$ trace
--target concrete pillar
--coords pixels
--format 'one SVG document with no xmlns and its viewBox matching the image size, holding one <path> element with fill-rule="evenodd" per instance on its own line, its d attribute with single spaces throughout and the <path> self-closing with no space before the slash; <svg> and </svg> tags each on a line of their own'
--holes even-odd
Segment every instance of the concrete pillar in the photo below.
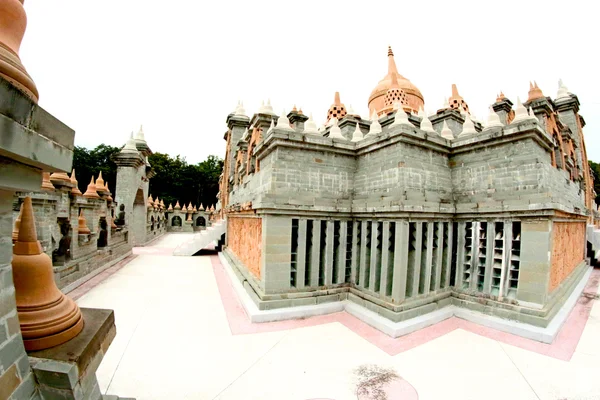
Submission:
<svg viewBox="0 0 600 400">
<path fill-rule="evenodd" d="M 291 252 L 291 236 L 292 218 L 285 216 L 265 215 L 262 219 L 262 242 L 263 248 L 261 254 L 261 263 L 263 267 L 261 277 L 264 289 L 266 294 L 287 292 L 290 288 Z"/>
<path fill-rule="evenodd" d="M 337 281 L 333 283 L 335 284 L 345 283 L 346 269 L 346 261 L 347 253 L 346 255 L 347 246 L 347 242 L 348 224 L 352 222 L 344 221 L 340 221 L 340 229 L 339 233 L 340 237 L 339 242 L 337 260 L 337 266 L 334 267 L 337 268 Z"/>
<path fill-rule="evenodd" d="M 312 252 L 311 256 L 310 285 L 312 287 L 317 287 L 319 284 L 319 270 L 321 251 L 320 245 L 321 229 L 321 220 L 313 220 L 312 239 Z"/>
<path fill-rule="evenodd" d="M 381 221 L 373 221 L 372 225 L 371 234 L 371 251 L 370 258 L 369 281 L 369 290 L 373 292 L 379 292 L 379 281 L 380 277 L 378 273 L 379 269 L 381 265 L 381 255 L 378 249 L 379 243 L 378 232 L 381 225 Z"/>
<path fill-rule="evenodd" d="M 431 284 L 432 275 L 434 271 L 432 271 L 433 263 L 434 263 L 433 256 L 433 239 L 435 226 L 434 222 L 427 222 L 427 234 L 426 241 L 425 270 L 423 271 L 423 275 L 424 281 L 422 285 L 423 288 L 422 293 L 424 294 L 428 294 L 430 290 Z"/>
<path fill-rule="evenodd" d="M 366 288 L 365 284 L 366 276 L 367 263 L 370 263 L 370 260 L 367 260 L 367 240 L 368 242 L 367 233 L 367 227 L 368 221 L 361 221 L 361 235 L 360 254 L 359 277 L 359 286 Z"/>
<path fill-rule="evenodd" d="M 326 226 L 326 251 L 325 264 L 324 266 L 325 270 L 325 274 L 324 285 L 328 286 L 332 285 L 333 268 L 336 267 L 333 265 L 334 257 L 334 221 L 328 220 Z"/>
<path fill-rule="evenodd" d="M 437 291 L 440 289 L 442 269 L 443 252 L 445 243 L 444 242 L 444 222 L 437 222 L 434 224 L 436 231 L 437 239 L 437 251 L 435 259 L 433 261 L 435 269 L 434 275 L 434 285 L 433 290 Z"/>
<path fill-rule="evenodd" d="M 421 266 L 421 260 L 424 255 L 422 255 L 422 230 L 423 222 L 415 222 L 416 228 L 415 255 L 413 262 L 412 271 L 413 274 L 412 279 L 412 287 L 408 289 L 412 297 L 416 297 L 419 293 L 420 282 Z"/>
<path fill-rule="evenodd" d="M 484 285 L 484 293 L 489 294 L 491 290 L 491 280 L 493 263 L 494 251 L 495 225 L 493 221 L 488 223 L 487 227 L 486 240 L 486 263 Z"/>
<path fill-rule="evenodd" d="M 463 289 L 463 277 L 465 257 L 465 244 L 466 222 L 458 222 L 458 237 L 454 239 L 457 240 L 457 260 L 455 280 L 455 286 L 459 289 Z"/>
<path fill-rule="evenodd" d="M 390 245 L 390 222 L 384 221 L 382 227 L 382 240 L 381 263 L 380 284 L 379 291 L 382 296 L 387 296 L 388 278 L 388 273 L 390 265 L 390 253 L 389 249 Z"/>
<path fill-rule="evenodd" d="M 359 245 L 360 235 L 359 228 L 361 225 L 361 221 L 348 222 L 353 223 L 352 246 L 351 272 L 351 283 L 356 285 L 358 277 L 357 274 L 359 266 L 360 260 L 360 249 Z"/>
<path fill-rule="evenodd" d="M 306 235 L 307 231 L 307 220 L 303 219 L 299 219 L 298 236 L 297 261 L 296 287 L 300 289 L 305 287 L 306 260 L 306 244 L 307 239 Z"/>
<path fill-rule="evenodd" d="M 397 221 L 395 231 L 395 241 L 393 259 L 393 268 L 392 297 L 392 301 L 396 303 L 400 303 L 405 300 L 407 278 L 409 239 L 409 225 L 408 221 Z"/>
<path fill-rule="evenodd" d="M 448 235 L 447 242 L 443 245 L 447 246 L 446 259 L 442 261 L 445 262 L 446 267 L 445 274 L 445 283 L 444 287 L 448 287 L 450 285 L 453 250 L 453 246 L 455 238 L 453 236 L 454 234 L 453 223 L 449 221 L 448 226 Z"/>
</svg>

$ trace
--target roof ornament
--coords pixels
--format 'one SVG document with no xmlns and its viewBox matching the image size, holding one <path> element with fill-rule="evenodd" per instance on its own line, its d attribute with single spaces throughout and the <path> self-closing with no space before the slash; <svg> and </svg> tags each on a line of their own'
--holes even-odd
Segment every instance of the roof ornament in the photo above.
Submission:
<svg viewBox="0 0 600 400">
<path fill-rule="evenodd" d="M 539 121 L 534 112 L 532 109 L 531 105 L 529 108 L 529 119 L 537 123 L 539 122 Z"/>
<path fill-rule="evenodd" d="M 316 123 L 315 122 L 311 113 L 309 117 L 309 118 L 304 125 L 304 129 L 303 133 L 306 134 L 319 134 Z"/>
<path fill-rule="evenodd" d="M 454 139 L 454 135 L 452 131 L 448 126 L 446 120 L 444 120 L 442 128 L 441 135 L 442 137 L 448 140 L 452 140 Z"/>
<path fill-rule="evenodd" d="M 382 133 L 382 128 L 379 122 L 378 117 L 376 112 L 373 112 L 371 119 L 372 122 L 368 133 L 367 136 L 371 136 L 376 135 Z"/>
<path fill-rule="evenodd" d="M 463 128 L 461 132 L 458 136 L 458 137 L 462 137 L 474 134 L 478 133 L 477 132 L 473 122 L 468 114 L 465 115 L 465 120 L 463 124 Z"/>
<path fill-rule="evenodd" d="M 238 116 L 247 117 L 246 112 L 241 101 L 238 101 L 238 104 L 235 111 L 235 115 Z"/>
<path fill-rule="evenodd" d="M 135 140 L 133 134 L 133 130 L 130 135 L 130 137 L 121 151 L 124 153 L 139 153 L 135 144 Z"/>
<path fill-rule="evenodd" d="M 529 119 L 529 115 L 526 108 L 524 106 L 521 101 L 519 97 L 517 97 L 517 104 L 515 110 L 515 116 L 512 122 L 513 123 L 521 122 Z"/>
<path fill-rule="evenodd" d="M 357 142 L 363 140 L 364 138 L 364 136 L 359 126 L 359 123 L 357 122 L 355 131 L 353 133 L 351 141 L 353 142 Z"/>
<path fill-rule="evenodd" d="M 389 126 L 391 127 L 403 125 L 409 126 L 413 126 L 411 122 L 409 121 L 408 116 L 401 105 L 402 104 L 396 103 L 397 105 L 397 110 L 394 117 L 394 122 Z"/>
<path fill-rule="evenodd" d="M 564 84 L 562 80 L 563 79 L 559 79 L 559 88 L 557 94 L 557 99 L 570 98 L 570 92 L 569 92 L 567 87 Z"/>
<path fill-rule="evenodd" d="M 498 127 L 502 127 L 504 126 L 500 120 L 500 119 L 498 115 L 491 106 L 490 108 L 489 106 L 489 112 L 488 116 L 487 121 L 483 130 L 484 131 L 486 131 L 492 128 Z"/>
<path fill-rule="evenodd" d="M 423 113 L 422 119 L 420 125 L 420 129 L 426 132 L 434 133 L 438 133 L 433 129 L 433 127 L 431 122 L 425 113 Z"/>
<path fill-rule="evenodd" d="M 286 115 L 286 114 L 285 110 L 282 110 L 282 114 L 279 116 L 276 127 L 275 128 L 279 130 L 289 131 L 293 131 L 293 128 L 291 128 L 289 120 Z"/>
<path fill-rule="evenodd" d="M 135 136 L 135 141 L 138 142 L 142 143 L 146 143 L 145 136 L 142 125 L 140 125 L 140 127 L 138 131 Z"/>
<path fill-rule="evenodd" d="M 332 123 L 329 134 L 329 138 L 341 139 L 346 140 L 346 138 L 342 135 L 341 130 L 338 125 L 338 121 L 336 117 L 332 117 L 334 118 L 331 118 Z"/>
</svg>

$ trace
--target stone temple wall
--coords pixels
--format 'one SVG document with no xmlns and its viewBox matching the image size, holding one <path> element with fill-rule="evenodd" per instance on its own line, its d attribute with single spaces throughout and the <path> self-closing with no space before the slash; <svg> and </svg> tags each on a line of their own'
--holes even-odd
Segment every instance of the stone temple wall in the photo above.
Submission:
<svg viewBox="0 0 600 400">
<path fill-rule="evenodd" d="M 563 282 L 584 259 L 585 239 L 585 233 L 586 225 L 584 221 L 570 222 L 562 222 L 554 221 L 552 229 L 552 250 L 551 267 L 549 290 L 551 292 Z"/>
<path fill-rule="evenodd" d="M 70 285 L 77 285 L 78 281 L 119 261 L 130 254 L 132 248 L 127 227 L 111 228 L 111 220 L 115 211 L 115 203 L 102 199 L 95 199 L 72 195 L 66 190 L 58 189 L 54 191 L 26 192 L 18 192 L 14 198 L 12 210 L 13 226 L 19 214 L 20 206 L 24 198 L 28 196 L 32 198 L 38 236 L 44 251 L 53 261 L 53 266 L 55 281 L 60 289 L 69 289 Z M 69 247 L 70 257 L 63 257 L 57 254 L 63 238 L 61 232 L 61 224 L 68 224 L 70 228 L 68 237 L 70 241 Z M 107 224 L 107 245 L 99 248 L 100 222 L 103 218 Z M 84 215 L 87 227 L 92 231 L 88 234 L 78 234 L 78 220 L 80 212 Z"/>
</svg>

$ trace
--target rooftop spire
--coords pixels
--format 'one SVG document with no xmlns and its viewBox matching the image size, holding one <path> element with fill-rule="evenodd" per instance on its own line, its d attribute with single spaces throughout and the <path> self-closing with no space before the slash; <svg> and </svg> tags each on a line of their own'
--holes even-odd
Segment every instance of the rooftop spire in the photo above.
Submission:
<svg viewBox="0 0 600 400">
<path fill-rule="evenodd" d="M 364 136 L 359 126 L 359 123 L 357 122 L 355 131 L 354 132 L 351 141 L 353 142 L 357 142 L 363 140 Z"/>
<path fill-rule="evenodd" d="M 392 52 L 391 46 L 388 46 L 388 75 L 393 75 L 393 76 L 398 73 L 398 71 L 395 63 L 393 51 Z"/>
<path fill-rule="evenodd" d="M 445 119 L 442 127 L 441 136 L 446 139 L 449 140 L 453 140 L 454 138 L 453 132 L 452 131 L 448 126 L 446 121 Z"/>
</svg>

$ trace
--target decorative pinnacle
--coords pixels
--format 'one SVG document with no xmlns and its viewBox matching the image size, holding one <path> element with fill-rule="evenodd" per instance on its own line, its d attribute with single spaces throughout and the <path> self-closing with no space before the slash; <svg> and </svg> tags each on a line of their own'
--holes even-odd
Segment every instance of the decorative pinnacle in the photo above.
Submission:
<svg viewBox="0 0 600 400">
<path fill-rule="evenodd" d="M 329 138 L 341 139 L 345 140 L 345 137 L 342 135 L 341 130 L 338 125 L 338 121 L 335 117 L 331 119 L 331 126 L 329 134 Z"/>
<path fill-rule="evenodd" d="M 453 140 L 454 138 L 453 132 L 451 130 L 448 126 L 446 120 L 444 120 L 443 127 L 442 126 L 441 136 L 446 139 L 449 140 Z"/>
<path fill-rule="evenodd" d="M 351 140 L 352 142 L 356 142 L 360 141 L 364 139 L 364 136 L 359 126 L 359 123 L 357 122 L 355 131 L 354 132 Z"/>
</svg>

